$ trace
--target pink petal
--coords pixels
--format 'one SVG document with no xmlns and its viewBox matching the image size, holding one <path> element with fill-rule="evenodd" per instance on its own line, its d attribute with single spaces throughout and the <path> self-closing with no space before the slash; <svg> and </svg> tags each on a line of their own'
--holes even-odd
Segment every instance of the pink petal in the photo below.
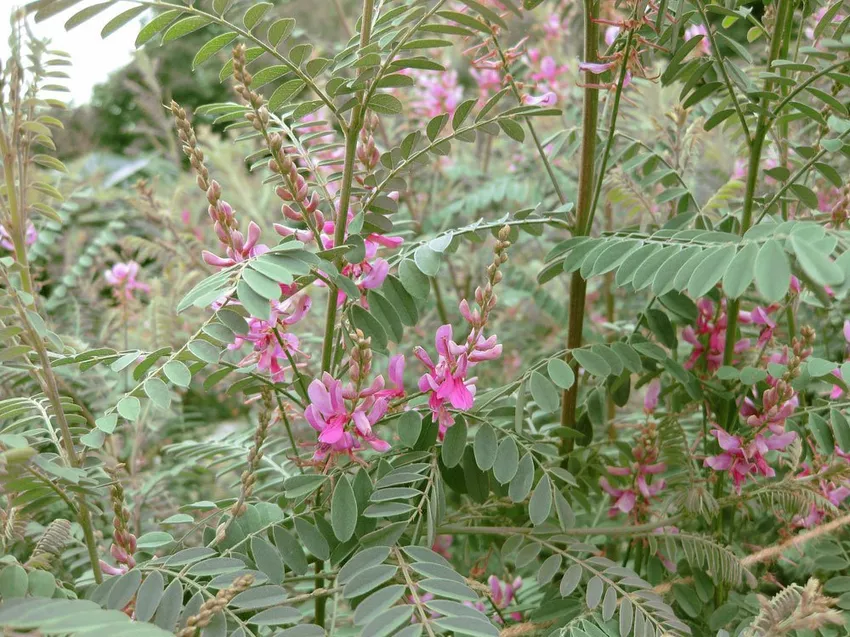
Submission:
<svg viewBox="0 0 850 637">
<path fill-rule="evenodd" d="M 341 422 L 332 422 L 319 434 L 318 440 L 323 443 L 329 444 L 333 444 L 339 441 L 343 437 L 344 429 Z"/>
</svg>

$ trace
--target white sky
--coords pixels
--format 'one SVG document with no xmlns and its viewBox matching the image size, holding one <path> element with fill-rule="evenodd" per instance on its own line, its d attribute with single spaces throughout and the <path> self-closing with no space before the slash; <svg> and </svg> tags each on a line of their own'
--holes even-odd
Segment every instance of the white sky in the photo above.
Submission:
<svg viewBox="0 0 850 637">
<path fill-rule="evenodd" d="M 131 59 L 135 50 L 134 42 L 138 29 L 138 18 L 103 40 L 100 35 L 101 28 L 115 15 L 128 8 L 124 3 L 107 10 L 68 32 L 64 28 L 65 22 L 75 13 L 90 3 L 83 2 L 57 15 L 37 24 L 30 18 L 33 32 L 40 38 L 49 38 L 51 42 L 50 48 L 65 51 L 71 55 L 72 67 L 60 67 L 72 77 L 64 82 L 72 92 L 55 96 L 78 105 L 87 102 L 95 85 L 104 81 L 110 73 L 126 65 Z M 9 55 L 9 44 L 10 26 L 7 0 L 0 0 L 0 57 L 5 61 Z"/>
</svg>

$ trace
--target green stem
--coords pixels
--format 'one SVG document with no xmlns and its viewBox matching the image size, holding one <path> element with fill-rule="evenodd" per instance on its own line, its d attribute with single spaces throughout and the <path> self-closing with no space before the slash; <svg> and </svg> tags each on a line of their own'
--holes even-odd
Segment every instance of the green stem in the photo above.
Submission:
<svg viewBox="0 0 850 637">
<path fill-rule="evenodd" d="M 590 218 L 594 179 L 594 167 L 598 120 L 599 98 L 597 89 L 585 86 L 583 97 L 583 123 L 577 209 L 576 234 L 581 234 L 584 229 L 589 227 L 586 221 Z M 570 287 L 569 314 L 566 361 L 569 363 L 572 357 L 570 351 L 581 346 L 585 306 L 586 282 L 577 270 L 572 276 Z M 584 59 L 587 63 L 596 61 L 598 53 L 598 37 L 596 20 L 599 8 L 596 0 L 584 0 Z M 575 427 L 578 386 L 575 382 L 571 388 L 563 392 L 562 401 L 561 426 Z M 571 451 L 575 442 L 571 437 L 562 439 L 561 449 L 565 452 Z M 590 71 L 586 71 L 584 75 L 585 84 L 592 84 L 595 79 Z"/>
<path fill-rule="evenodd" d="M 614 141 L 621 97 L 627 73 L 627 64 L 633 39 L 633 31 L 629 30 L 623 53 L 624 62 L 621 67 L 619 79 L 615 90 L 606 143 L 596 181 L 596 185 L 587 218 L 585 227 L 579 229 L 581 235 L 589 235 L 606 173 L 607 164 Z"/>
<path fill-rule="evenodd" d="M 349 123 L 345 130 L 345 154 L 339 204 L 336 213 L 334 235 L 334 246 L 341 246 L 344 242 L 351 196 L 358 138 L 362 126 L 368 96 L 361 91 L 358 97 L 358 102 L 353 108 Z M 322 371 L 329 371 L 333 360 L 333 343 L 337 310 L 337 296 L 335 288 L 329 288 L 322 354 Z M 366 48 L 370 40 L 374 7 L 374 0 L 364 0 L 361 20 L 360 49 Z M 338 256 L 335 260 L 337 267 L 341 269 L 344 257 Z"/>
<path fill-rule="evenodd" d="M 749 157 L 747 177 L 743 206 L 740 235 L 742 236 L 748 231 L 752 224 L 755 191 L 757 186 L 761 157 L 765 139 L 770 128 L 769 105 L 767 98 L 763 98 L 760 106 L 761 110 L 755 131 L 749 145 Z M 778 56 L 781 50 L 786 21 L 793 15 L 791 0 L 780 0 L 766 68 L 770 70 L 773 62 Z M 728 365 L 732 363 L 737 335 L 738 314 L 740 302 L 737 298 L 727 302 L 727 325 L 723 364 Z M 765 81 L 764 92 L 770 94 L 773 90 L 773 80 L 769 78 Z"/>
</svg>

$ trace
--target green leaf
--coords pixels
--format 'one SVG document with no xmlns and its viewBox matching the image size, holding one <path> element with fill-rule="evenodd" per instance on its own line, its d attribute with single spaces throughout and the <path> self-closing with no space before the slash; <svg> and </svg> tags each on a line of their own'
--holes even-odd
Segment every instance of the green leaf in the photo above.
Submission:
<svg viewBox="0 0 850 637">
<path fill-rule="evenodd" d="M 473 447 L 475 460 L 478 467 L 483 471 L 487 471 L 493 467 L 496 459 L 498 442 L 495 431 L 492 426 L 485 424 L 479 428 L 474 439 Z"/>
<path fill-rule="evenodd" d="M 159 378 L 153 377 L 146 380 L 143 387 L 146 394 L 155 405 L 163 409 L 167 409 L 170 405 L 171 399 L 170 393 L 166 384 Z"/>
<path fill-rule="evenodd" d="M 24 568 L 17 564 L 11 564 L 4 567 L 0 573 L 0 598 L 7 600 L 15 598 L 21 598 L 25 596 L 28 590 L 28 578 L 27 573 Z"/>
<path fill-rule="evenodd" d="M 569 529 L 575 526 L 576 518 L 571 506 L 559 489 L 554 489 L 554 501 L 557 515 L 561 528 L 565 530 Z"/>
<path fill-rule="evenodd" d="M 835 439 L 838 446 L 842 451 L 846 452 L 850 451 L 850 424 L 842 412 L 833 408 L 830 412 L 830 418 Z"/>
<path fill-rule="evenodd" d="M 52 597 L 57 587 L 55 577 L 49 572 L 37 569 L 32 569 L 28 575 L 28 592 L 30 596 L 35 597 L 48 598 Z"/>
<path fill-rule="evenodd" d="M 525 136 L 525 132 L 522 126 L 514 120 L 506 118 L 499 118 L 498 123 L 499 127 L 512 139 L 520 143 L 524 142 Z"/>
<path fill-rule="evenodd" d="M 382 563 L 389 556 L 390 548 L 382 546 L 364 549 L 356 554 L 340 569 L 337 580 L 341 584 L 346 584 L 357 574 L 368 568 Z"/>
<path fill-rule="evenodd" d="M 603 377 L 607 376 L 611 373 L 611 369 L 607 362 L 599 355 L 584 349 L 576 349 L 572 351 L 572 355 L 587 372 L 598 377 Z"/>
<path fill-rule="evenodd" d="M 534 400 L 543 411 L 550 413 L 556 411 L 560 406 L 560 397 L 558 392 L 554 385 L 548 379 L 535 370 L 531 375 L 529 383 L 530 391 Z"/>
<path fill-rule="evenodd" d="M 235 32 L 229 32 L 217 36 L 205 43 L 198 52 L 192 62 L 193 71 L 220 50 L 226 46 L 236 38 L 238 34 Z"/>
<path fill-rule="evenodd" d="M 449 468 L 457 466 L 463 457 L 467 439 L 467 429 L 465 421 L 461 418 L 458 418 L 455 423 L 446 432 L 441 449 L 441 458 L 445 466 Z"/>
<path fill-rule="evenodd" d="M 334 534 L 340 542 L 346 542 L 353 536 L 357 522 L 358 510 L 353 490 L 346 476 L 341 475 L 333 492 L 331 504 L 331 521 Z"/>
<path fill-rule="evenodd" d="M 759 251 L 755 261 L 755 280 L 759 293 L 770 303 L 775 302 L 784 297 L 790 285 L 791 271 L 787 256 L 780 243 L 774 239 L 767 240 Z"/>
<path fill-rule="evenodd" d="M 817 210 L 819 205 L 818 196 L 809 188 L 801 184 L 791 184 L 789 187 L 793 193 L 804 205 L 813 210 Z"/>
<path fill-rule="evenodd" d="M 164 43 L 180 38 L 204 27 L 210 22 L 209 19 L 203 16 L 191 16 L 186 18 L 182 19 L 171 26 L 165 31 L 162 41 Z"/>
<path fill-rule="evenodd" d="M 509 486 L 509 496 L 512 501 L 516 503 L 521 502 L 527 497 L 533 484 L 534 474 L 534 464 L 531 454 L 527 452 L 523 456 L 519 463 L 517 471 Z"/>
<path fill-rule="evenodd" d="M 835 443 L 829 426 L 825 419 L 815 413 L 809 413 L 808 428 L 815 440 L 821 453 L 828 455 L 833 454 Z"/>
<path fill-rule="evenodd" d="M 680 608 L 690 617 L 694 618 L 698 617 L 701 613 L 703 606 L 695 592 L 690 586 L 679 584 L 673 584 L 673 595 Z"/>
<path fill-rule="evenodd" d="M 368 103 L 368 108 L 379 114 L 392 115 L 401 113 L 403 109 L 401 102 L 399 99 L 387 93 L 377 93 L 372 96 Z"/>
<path fill-rule="evenodd" d="M 181 362 L 177 360 L 171 360 L 166 363 L 163 368 L 164 375 L 174 384 L 181 387 L 188 387 L 191 382 L 192 375 L 188 368 Z"/>
<path fill-rule="evenodd" d="M 279 526 L 275 526 L 273 530 L 274 543 L 281 555 L 285 563 L 291 570 L 300 575 L 304 575 L 310 568 L 302 547 L 298 540 L 287 530 Z"/>
<path fill-rule="evenodd" d="M 147 7 L 143 5 L 134 7 L 123 12 L 111 19 L 101 30 L 101 37 L 104 39 L 146 11 Z"/>
<path fill-rule="evenodd" d="M 575 381 L 575 375 L 570 365 L 561 359 L 555 358 L 549 361 L 547 365 L 547 371 L 550 378 L 556 385 L 562 389 L 567 390 L 571 388 Z"/>
<path fill-rule="evenodd" d="M 252 289 L 243 277 L 237 284 L 236 293 L 239 300 L 245 308 L 251 315 L 266 321 L 270 320 L 271 310 L 271 305 L 268 299 L 258 294 Z"/>
<path fill-rule="evenodd" d="M 822 286 L 836 286 L 844 282 L 844 272 L 828 255 L 798 234 L 792 234 L 790 238 L 790 244 L 795 253 L 798 263 L 805 273 L 816 283 Z"/>
<path fill-rule="evenodd" d="M 295 27 L 296 21 L 291 18 L 284 18 L 276 21 L 270 26 L 267 34 L 267 38 L 269 42 L 273 47 L 277 47 L 282 41 L 289 37 Z"/>
<path fill-rule="evenodd" d="M 159 14 L 142 27 L 137 36 L 135 42 L 136 49 L 140 47 L 153 38 L 155 35 L 163 30 L 177 18 L 182 15 L 182 11 L 178 10 L 170 10 Z M 142 7 L 143 11 L 146 7 Z"/>
<path fill-rule="evenodd" d="M 600 602 L 602 598 L 604 587 L 602 579 L 598 576 L 593 576 L 588 582 L 586 592 L 586 603 L 589 609 L 594 609 Z"/>
<path fill-rule="evenodd" d="M 403 413 L 399 419 L 398 428 L 399 437 L 404 445 L 410 447 L 414 447 L 419 438 L 422 428 L 422 419 L 418 412 L 411 410 Z"/>
<path fill-rule="evenodd" d="M 242 278 L 257 295 L 269 300 L 279 300 L 281 293 L 280 285 L 274 280 L 256 270 L 247 267 L 242 273 Z"/>
<path fill-rule="evenodd" d="M 386 331 L 380 322 L 368 311 L 359 305 L 355 305 L 350 308 L 351 320 L 354 326 L 362 331 L 366 336 L 371 338 L 373 348 L 382 351 L 386 349 L 388 339 Z"/>
<path fill-rule="evenodd" d="M 311 474 L 294 475 L 284 481 L 284 488 L 285 496 L 290 499 L 296 499 L 308 495 L 317 489 L 327 481 L 327 477 L 323 475 Z"/>
<path fill-rule="evenodd" d="M 286 104 L 300 92 L 306 85 L 302 79 L 292 79 L 278 86 L 272 94 L 270 98 L 267 106 L 270 111 L 275 112 Z"/>
<path fill-rule="evenodd" d="M 474 616 L 458 615 L 454 616 L 437 617 L 434 623 L 438 626 L 446 630 L 452 631 L 452 634 L 459 636 L 480 637 L 498 637 L 500 631 L 489 622 Z"/>
<path fill-rule="evenodd" d="M 518 469 L 519 459 L 518 448 L 516 443 L 512 437 L 506 436 L 499 445 L 493 466 L 493 472 L 495 477 L 500 484 L 505 484 L 511 481 L 516 474 Z"/>
<path fill-rule="evenodd" d="M 133 396 L 126 396 L 120 400 L 117 405 L 117 410 L 120 415 L 129 421 L 133 422 L 137 420 L 139 416 L 141 407 L 139 399 Z"/>
<path fill-rule="evenodd" d="M 579 585 L 583 571 L 581 565 L 577 564 L 573 564 L 565 572 L 560 583 L 559 590 L 561 597 L 567 597 L 573 593 Z"/>
<path fill-rule="evenodd" d="M 414 252 L 414 261 L 421 272 L 430 277 L 436 276 L 439 270 L 441 262 L 440 254 L 427 245 L 422 245 Z"/>
<path fill-rule="evenodd" d="M 257 568 L 269 577 L 269 581 L 275 584 L 281 584 L 284 580 L 284 562 L 280 553 L 263 537 L 256 536 L 251 539 L 251 551 Z"/>
<path fill-rule="evenodd" d="M 816 357 L 809 357 L 806 363 L 806 369 L 809 375 L 813 378 L 820 378 L 832 375 L 832 372 L 838 367 L 837 363 L 824 359 Z"/>
<path fill-rule="evenodd" d="M 428 278 L 417 266 L 412 259 L 404 259 L 399 266 L 399 278 L 405 290 L 413 297 L 419 299 L 426 299 L 430 292 L 430 282 Z"/>
<path fill-rule="evenodd" d="M 754 243 L 747 243 L 735 256 L 730 263 L 723 276 L 723 287 L 724 291 L 729 298 L 739 298 L 749 286 L 752 281 L 755 274 L 755 263 L 758 252 L 758 246 Z"/>
<path fill-rule="evenodd" d="M 245 13 L 243 17 L 243 24 L 248 31 L 252 30 L 259 22 L 267 11 L 273 6 L 272 3 L 266 2 L 259 2 L 252 5 Z"/>
<path fill-rule="evenodd" d="M 393 565 L 379 564 L 365 568 L 351 578 L 344 586 L 342 593 L 345 599 L 350 599 L 364 595 L 394 577 L 399 568 Z"/>
<path fill-rule="evenodd" d="M 295 518 L 294 521 L 295 530 L 303 545 L 308 551 L 321 560 L 327 560 L 330 556 L 330 548 L 327 541 L 320 531 L 313 525 L 301 518 Z"/>
<path fill-rule="evenodd" d="M 113 6 L 113 2 L 102 2 L 85 8 L 71 16 L 65 23 L 64 27 L 66 31 L 68 31 L 92 18 L 103 11 L 108 7 Z"/>
<path fill-rule="evenodd" d="M 714 251 L 701 262 L 695 270 L 688 283 L 688 293 L 695 298 L 703 296 L 718 283 L 725 273 L 727 268 L 736 255 L 736 245 L 729 245 Z"/>
<path fill-rule="evenodd" d="M 530 519 L 535 526 L 539 525 L 546 521 L 551 511 L 552 503 L 552 487 L 551 482 L 548 476 L 544 474 L 532 494 L 529 504 L 529 515 Z"/>
</svg>

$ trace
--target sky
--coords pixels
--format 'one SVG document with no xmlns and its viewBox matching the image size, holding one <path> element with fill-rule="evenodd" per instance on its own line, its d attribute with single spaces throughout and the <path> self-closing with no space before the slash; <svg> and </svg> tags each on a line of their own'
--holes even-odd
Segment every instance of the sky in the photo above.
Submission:
<svg viewBox="0 0 850 637">
<path fill-rule="evenodd" d="M 109 74 L 127 64 L 131 59 L 135 50 L 134 42 L 138 29 L 138 18 L 103 40 L 100 35 L 101 28 L 113 17 L 127 8 L 123 3 L 109 9 L 70 31 L 65 30 L 64 25 L 67 19 L 89 3 L 83 3 L 39 23 L 30 18 L 31 29 L 39 38 L 49 38 L 51 42 L 50 48 L 64 51 L 72 55 L 72 67 L 62 67 L 72 78 L 65 81 L 71 92 L 63 98 L 75 105 L 80 105 L 89 101 L 93 87 L 107 79 Z M 0 59 L 7 60 L 10 50 L 8 42 L 11 29 L 8 17 L 9 10 L 0 8 Z M 6 4 L 6 0 L 0 0 L 0 7 L 10 6 Z"/>
</svg>

